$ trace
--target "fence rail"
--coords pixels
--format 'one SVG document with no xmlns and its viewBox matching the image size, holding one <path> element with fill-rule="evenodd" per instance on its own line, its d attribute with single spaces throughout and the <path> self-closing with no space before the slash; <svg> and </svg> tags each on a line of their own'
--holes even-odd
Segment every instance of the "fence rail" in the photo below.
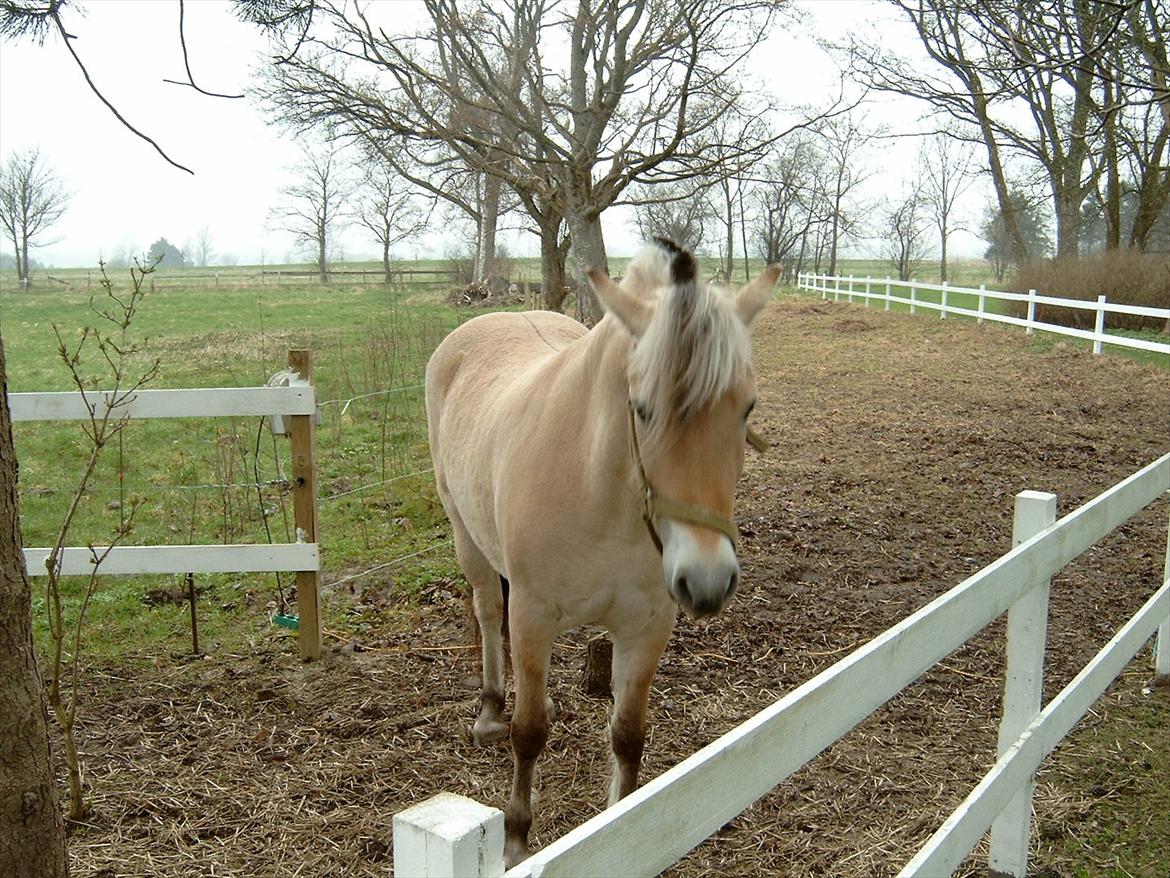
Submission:
<svg viewBox="0 0 1170 878">
<path fill-rule="evenodd" d="M 257 415 L 272 417 L 274 432 L 288 432 L 292 448 L 294 517 L 298 543 L 271 544 L 115 546 L 95 568 L 96 559 L 104 557 L 105 547 L 64 547 L 58 561 L 60 575 L 116 575 L 283 571 L 296 572 L 300 651 L 303 658 L 319 658 L 323 641 L 318 610 L 319 553 L 316 538 L 316 498 L 314 444 L 316 404 L 311 378 L 311 359 L 309 351 L 289 351 L 289 372 L 283 376 L 288 386 L 201 389 L 143 390 L 117 396 L 110 391 L 9 393 L 9 403 L 13 421 L 47 421 L 101 418 L 108 413 L 117 418 L 148 419 Z M 54 550 L 44 547 L 24 548 L 25 567 L 31 576 L 48 576 L 47 564 Z"/>
<path fill-rule="evenodd" d="M 821 294 L 822 300 L 832 296 L 836 302 L 845 296 L 849 302 L 860 298 L 867 307 L 873 301 L 884 302 L 887 311 L 892 303 L 907 306 L 912 314 L 921 308 L 938 312 L 941 320 L 949 314 L 973 318 L 981 323 L 985 320 L 1024 327 L 1029 335 L 1038 330 L 1092 341 L 1094 353 L 1101 353 L 1105 344 L 1170 355 L 1170 344 L 1107 333 L 1105 327 L 1107 314 L 1121 314 L 1162 319 L 1170 326 L 1170 309 L 1107 302 L 1107 296 L 1101 295 L 1094 301 L 1060 298 L 1038 294 L 1034 289 L 1025 294 L 987 289 L 984 284 L 977 288 L 869 277 L 837 276 L 802 273 L 797 278 L 797 289 Z M 1095 312 L 1095 327 L 1090 330 L 1036 321 L 1036 307 L 1041 304 Z M 1027 302 L 1027 317 L 1021 318 L 987 310 L 986 300 Z M 957 306 L 948 302 L 948 296 L 957 293 L 978 298 L 976 309 Z M 918 294 L 924 291 L 941 294 L 938 302 L 920 298 Z M 905 290 L 907 295 L 898 295 L 895 290 Z"/>
<path fill-rule="evenodd" d="M 1169 453 L 1055 523 L 1055 497 L 1027 491 L 1017 499 L 1015 548 L 763 711 L 507 872 L 509 878 L 594 874 L 653 875 L 659 873 L 868 717 L 871 713 L 1009 609 L 1007 685 L 1001 735 L 1002 759 L 965 805 L 928 844 L 929 850 L 908 864 L 903 875 L 941 875 L 937 865 L 963 859 L 997 814 L 1011 815 L 1003 803 L 1021 797 L 1014 825 L 993 831 L 993 863 L 1006 874 L 1023 876 L 1026 866 L 1027 819 L 1030 813 L 1032 771 L 1157 627 L 1156 674 L 1170 680 L 1170 544 L 1163 582 L 1153 597 L 1067 689 L 1043 711 L 1039 711 L 1040 669 L 1035 658 L 1044 654 L 1045 626 L 1033 624 L 1038 614 L 1046 618 L 1048 581 L 1053 574 L 1170 489 Z M 495 810 L 444 794 L 395 816 L 395 869 L 401 875 L 501 875 L 502 835 Z M 481 863 L 480 871 L 445 871 L 455 861 Z M 477 846 L 478 855 L 467 860 L 467 845 Z M 1021 865 L 1018 839 L 1025 839 Z M 459 849 L 459 856 L 435 853 Z M 457 832 L 450 819 L 464 822 Z"/>
</svg>

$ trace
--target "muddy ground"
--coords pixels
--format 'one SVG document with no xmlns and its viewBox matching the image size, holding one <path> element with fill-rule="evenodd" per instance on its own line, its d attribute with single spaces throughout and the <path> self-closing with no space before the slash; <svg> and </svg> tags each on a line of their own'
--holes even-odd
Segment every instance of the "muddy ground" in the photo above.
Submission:
<svg viewBox="0 0 1170 878">
<path fill-rule="evenodd" d="M 1044 350 L 1017 331 L 886 313 L 807 299 L 785 299 L 761 316 L 755 333 L 760 399 L 754 424 L 775 446 L 767 456 L 750 454 L 738 502 L 745 584 L 724 616 L 712 622 L 681 622 L 656 678 L 643 780 L 662 772 L 1009 549 L 1013 495 L 1024 488 L 1056 492 L 1062 516 L 1170 449 L 1170 382 L 1165 371 L 1059 344 Z M 290 640 L 260 643 L 254 653 L 189 660 L 174 656 L 97 670 L 83 713 L 81 740 L 97 812 L 72 834 L 75 875 L 387 876 L 391 867 L 391 814 L 444 789 L 502 807 L 511 777 L 507 744 L 476 750 L 465 735 L 477 709 L 477 663 L 458 583 L 434 583 L 418 598 L 394 597 L 382 628 L 355 644 L 334 642 L 322 662 L 302 666 Z M 993 762 L 1002 674 L 1002 620 L 670 870 L 672 876 L 787 875 L 877 876 L 894 874 Z M 1057 692 L 1157 586 L 1165 554 L 1168 506 L 1163 499 L 1059 575 L 1053 584 L 1046 698 Z M 541 767 L 541 800 L 533 840 L 541 846 L 597 812 L 604 801 L 608 760 L 603 730 L 608 703 L 581 694 L 582 636 L 557 647 L 551 685 L 560 709 Z M 1058 769 L 1065 747 L 1039 777 L 1033 863 L 1048 876 L 1071 874 L 1066 853 L 1094 818 L 1095 791 L 1068 789 Z M 1086 722 L 1105 723 L 1116 708 L 1145 700 L 1159 713 L 1155 739 L 1132 744 L 1165 748 L 1170 732 L 1170 691 L 1142 692 L 1150 680 L 1148 647 Z M 1115 851 L 1092 851 L 1104 872 Z"/>
</svg>

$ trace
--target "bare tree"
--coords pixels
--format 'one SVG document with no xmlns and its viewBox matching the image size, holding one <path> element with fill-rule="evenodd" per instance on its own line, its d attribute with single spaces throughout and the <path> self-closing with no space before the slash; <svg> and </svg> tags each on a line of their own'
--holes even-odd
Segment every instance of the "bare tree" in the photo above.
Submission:
<svg viewBox="0 0 1170 878">
<path fill-rule="evenodd" d="M 867 128 L 864 119 L 851 114 L 828 120 L 819 127 L 828 174 L 823 193 L 828 220 L 827 239 L 829 264 L 827 273 L 836 274 L 840 245 L 845 239 L 857 232 L 864 217 L 865 210 L 857 200 L 857 190 L 870 175 L 861 159 L 862 152 L 868 147 L 874 132 Z"/>
<path fill-rule="evenodd" d="M 714 217 L 706 191 L 707 187 L 699 180 L 683 180 L 678 182 L 643 188 L 645 199 L 636 201 L 635 216 L 635 226 L 640 236 L 646 240 L 656 236 L 668 238 L 688 250 L 696 251 L 703 245 L 706 229 Z"/>
<path fill-rule="evenodd" d="M 204 225 L 198 232 L 192 246 L 192 258 L 198 266 L 205 267 L 210 264 L 214 253 L 212 233 L 209 226 Z"/>
<path fill-rule="evenodd" d="M 41 157 L 37 148 L 12 152 L 0 170 L 0 225 L 13 246 L 19 280 L 27 285 L 30 278 L 29 249 L 47 243 L 43 237 L 60 219 L 66 210 L 70 194 L 56 174 Z"/>
<path fill-rule="evenodd" d="M 920 184 L 912 184 L 904 192 L 900 199 L 892 204 L 884 214 L 884 241 L 886 255 L 899 280 L 909 280 L 918 265 L 926 255 L 926 243 L 927 209 Z"/>
<path fill-rule="evenodd" d="M 355 218 L 373 237 L 380 246 L 385 283 L 392 281 L 390 251 L 394 245 L 418 233 L 424 225 L 424 214 L 411 187 L 388 164 L 371 162 L 358 187 L 354 207 Z"/>
<path fill-rule="evenodd" d="M 0 523 L 0 644 L 0 742 L 0 849 L 0 874 L 17 878 L 68 875 L 64 826 L 50 754 L 46 707 L 31 626 L 31 592 L 22 550 L 16 467 L 3 345 L 0 341 Z"/>
<path fill-rule="evenodd" d="M 733 101 L 719 84 L 761 38 L 777 4 L 760 0 L 688 0 L 672 3 L 581 0 L 565 6 L 546 0 L 530 0 L 456 5 L 452 0 L 425 0 L 432 24 L 426 34 L 393 36 L 374 24 L 359 6 L 321 4 L 318 19 L 333 39 L 306 35 L 301 51 L 280 70 L 285 89 L 280 109 L 286 117 L 305 124 L 328 123 L 359 132 L 374 127 L 409 138 L 444 142 L 471 167 L 501 179 L 528 204 L 540 203 L 544 210 L 543 230 L 560 228 L 548 215 L 558 211 L 568 228 L 577 265 L 608 267 L 600 217 L 631 183 L 645 179 L 675 155 L 683 141 L 725 114 Z M 600 317 L 599 308 L 583 285 L 590 318 Z M 465 107 L 476 111 L 476 125 L 461 124 Z M 522 61 L 501 67 L 501 59 Z"/>
<path fill-rule="evenodd" d="M 331 144 L 318 149 L 306 148 L 302 160 L 292 171 L 297 180 L 282 188 L 283 203 L 272 210 L 271 221 L 279 228 L 294 235 L 298 245 L 310 247 L 314 253 L 320 282 L 324 284 L 329 282 L 328 268 L 329 250 L 334 235 L 344 225 L 345 217 L 341 209 L 351 184 L 345 178 L 337 146 Z"/>
<path fill-rule="evenodd" d="M 970 152 L 965 142 L 949 134 L 939 133 L 930 138 L 923 146 L 919 155 L 922 178 L 921 197 L 938 233 L 940 252 L 940 279 L 945 282 L 948 278 L 948 240 L 954 230 L 956 204 L 962 195 L 968 190 L 975 180 L 975 169 Z"/>
<path fill-rule="evenodd" d="M 802 132 L 785 141 L 757 170 L 753 195 L 756 202 L 754 236 L 758 253 L 766 262 L 783 264 L 785 281 L 801 271 L 811 244 L 810 237 L 815 227 L 826 222 L 829 217 L 824 208 L 823 188 L 817 182 L 826 178 L 823 155 L 815 138 Z"/>
</svg>

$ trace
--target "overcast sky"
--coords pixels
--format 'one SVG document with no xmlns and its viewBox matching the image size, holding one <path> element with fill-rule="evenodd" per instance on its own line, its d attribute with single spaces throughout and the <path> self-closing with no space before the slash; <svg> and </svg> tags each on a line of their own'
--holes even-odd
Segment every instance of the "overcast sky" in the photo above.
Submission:
<svg viewBox="0 0 1170 878">
<path fill-rule="evenodd" d="M 268 214 L 298 157 L 298 145 L 267 124 L 255 102 L 204 97 L 190 88 L 165 83 L 163 79 L 185 79 L 177 29 L 178 4 L 172 0 L 88 0 L 85 18 L 71 10 L 65 22 L 77 39 L 73 43 L 105 95 L 131 123 L 152 137 L 173 159 L 195 171 L 193 176 L 170 166 L 150 146 L 124 129 L 89 89 L 59 39 L 52 37 L 44 45 L 0 43 L 0 154 L 35 145 L 74 193 L 68 211 L 54 231 L 58 241 L 33 251 L 33 257 L 53 266 L 93 265 L 120 252 L 142 252 L 160 236 L 181 247 L 209 226 L 216 254 L 232 254 L 240 263 L 281 262 L 295 256 L 290 236 L 268 229 Z M 808 27 L 779 26 L 752 60 L 752 68 L 782 100 L 794 103 L 830 102 L 838 80 L 834 64 L 813 45 L 811 30 L 856 27 L 912 47 L 912 41 L 883 4 L 856 0 L 821 0 L 799 3 Z M 253 28 L 236 21 L 227 2 L 200 0 L 186 3 L 186 40 L 195 80 L 206 90 L 246 94 L 250 84 L 250 69 L 263 59 L 267 41 Z M 898 191 L 913 148 L 895 140 L 874 151 L 871 198 Z M 638 244 L 626 211 L 606 213 L 607 248 L 615 255 L 629 254 Z M 447 241 L 437 232 L 399 250 L 402 256 L 442 255 Z M 371 257 L 377 248 L 354 229 L 342 241 L 345 258 Z M 870 118 L 888 117 L 903 128 L 915 115 L 913 107 L 874 106 Z M 981 253 L 980 242 L 962 235 L 951 244 L 956 255 Z M 535 237 L 519 235 L 510 242 L 514 250 L 539 253 Z M 982 196 L 972 194 L 969 210 L 977 215 Z"/>
</svg>

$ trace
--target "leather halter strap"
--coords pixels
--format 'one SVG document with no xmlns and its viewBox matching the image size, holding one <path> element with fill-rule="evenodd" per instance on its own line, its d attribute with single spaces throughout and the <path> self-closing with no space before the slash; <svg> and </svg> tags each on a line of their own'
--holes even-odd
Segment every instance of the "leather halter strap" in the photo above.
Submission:
<svg viewBox="0 0 1170 878">
<path fill-rule="evenodd" d="M 628 400 L 629 432 L 631 450 L 641 487 L 641 513 L 651 539 L 659 553 L 663 553 L 663 544 L 657 528 L 656 519 L 666 517 L 709 528 L 726 535 L 738 552 L 738 529 L 734 520 L 702 507 L 677 501 L 658 495 L 650 484 L 644 467 L 637 435 L 635 409 L 632 397 Z M 762 453 L 770 447 L 766 440 L 749 427 L 746 441 Z"/>
</svg>

